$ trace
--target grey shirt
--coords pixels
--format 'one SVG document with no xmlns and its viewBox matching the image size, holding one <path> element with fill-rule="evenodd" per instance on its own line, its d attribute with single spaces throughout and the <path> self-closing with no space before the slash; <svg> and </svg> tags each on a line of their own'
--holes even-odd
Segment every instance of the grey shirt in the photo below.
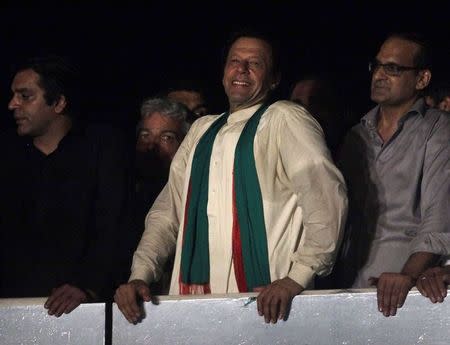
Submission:
<svg viewBox="0 0 450 345">
<path fill-rule="evenodd" d="M 423 99 L 419 99 L 405 116 L 399 122 L 398 129 L 390 139 L 384 144 L 377 131 L 378 106 L 371 110 L 348 134 L 342 149 L 340 160 L 340 166 L 348 185 L 350 205 L 349 223 L 343 250 L 344 262 L 353 267 L 356 277 L 352 287 L 361 288 L 369 286 L 368 278 L 377 277 L 384 272 L 400 272 L 410 255 L 416 252 L 429 252 L 441 255 L 450 255 L 450 209 L 449 205 L 450 185 L 450 118 L 448 114 L 439 110 L 426 108 Z"/>
</svg>

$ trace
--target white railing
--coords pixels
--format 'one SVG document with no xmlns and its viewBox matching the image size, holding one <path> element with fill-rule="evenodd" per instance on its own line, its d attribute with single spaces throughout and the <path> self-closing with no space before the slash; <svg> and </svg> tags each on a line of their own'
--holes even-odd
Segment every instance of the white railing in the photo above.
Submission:
<svg viewBox="0 0 450 345">
<path fill-rule="evenodd" d="M 158 306 L 146 302 L 143 307 L 147 316 L 137 325 L 129 324 L 114 303 L 112 307 L 112 334 L 105 336 L 105 304 L 84 304 L 70 314 L 57 318 L 48 316 L 43 306 L 45 299 L 12 299 L 0 300 L 0 345 L 59 344 L 69 345 L 102 344 L 112 338 L 113 345 L 146 344 L 169 345 L 180 344 L 243 344 L 247 345 L 284 344 L 320 345 L 329 344 L 387 344 L 404 345 L 409 344 L 450 345 L 450 296 L 443 303 L 433 304 L 414 290 L 410 292 L 404 306 L 398 311 L 396 316 L 387 318 L 377 311 L 376 294 L 374 290 L 308 291 L 294 299 L 288 320 L 272 324 L 266 324 L 256 311 L 256 302 L 247 304 L 248 298 L 256 294 L 217 295 L 198 297 L 160 297 Z"/>
</svg>

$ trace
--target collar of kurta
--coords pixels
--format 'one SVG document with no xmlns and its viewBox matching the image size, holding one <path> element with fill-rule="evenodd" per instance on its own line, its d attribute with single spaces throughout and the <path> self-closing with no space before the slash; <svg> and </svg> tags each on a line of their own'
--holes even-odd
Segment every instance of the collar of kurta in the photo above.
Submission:
<svg viewBox="0 0 450 345">
<path fill-rule="evenodd" d="M 237 284 L 240 292 L 247 292 L 270 283 L 270 274 L 262 198 L 256 169 L 253 146 L 256 130 L 262 115 L 270 104 L 264 104 L 230 114 L 226 112 L 216 120 L 203 135 L 196 147 L 193 158 L 185 209 L 180 276 L 179 275 L 180 294 L 189 294 L 210 293 L 209 245 L 207 208 L 208 200 L 210 160 L 214 141 L 221 128 L 227 123 L 240 121 L 248 119 L 240 136 L 236 147 L 233 171 L 233 204 L 232 255 Z"/>
</svg>

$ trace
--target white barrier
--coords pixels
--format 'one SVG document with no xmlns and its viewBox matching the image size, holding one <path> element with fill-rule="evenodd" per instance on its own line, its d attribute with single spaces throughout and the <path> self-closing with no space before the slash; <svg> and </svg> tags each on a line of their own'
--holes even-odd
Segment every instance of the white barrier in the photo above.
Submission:
<svg viewBox="0 0 450 345">
<path fill-rule="evenodd" d="M 139 323 L 135 325 L 128 323 L 118 309 L 117 305 L 113 305 L 113 345 L 138 344 L 171 344 L 209 344 L 233 344 L 240 345 L 291 344 L 314 345 L 387 344 L 404 345 L 409 344 L 450 345 L 450 300 L 440 304 L 433 304 L 414 290 L 410 292 L 404 306 L 398 311 L 396 316 L 387 318 L 377 311 L 376 294 L 373 289 L 347 291 L 310 291 L 296 297 L 293 301 L 289 319 L 275 324 L 266 324 L 263 319 L 257 315 L 256 302 L 243 306 L 253 294 L 183 298 L 161 297 L 159 305 L 145 302 L 144 307 L 147 316 Z"/>
<path fill-rule="evenodd" d="M 433 304 L 414 290 L 410 292 L 405 304 L 394 317 L 387 318 L 377 311 L 376 294 L 373 290 L 355 290 L 351 291 L 308 291 L 294 299 L 288 320 L 268 325 L 257 315 L 256 302 L 245 305 L 249 297 L 256 294 L 244 294 L 220 296 L 184 297 L 160 297 L 160 304 L 145 303 L 143 307 L 147 315 L 138 325 L 129 324 L 114 303 L 112 310 L 113 315 L 112 345 L 181 344 L 237 344 L 241 345 L 290 344 L 313 345 L 387 344 L 404 345 L 409 344 L 450 345 L 450 295 L 442 304 Z M 43 306 L 44 298 L 34 299 L 0 299 L 0 345 L 27 345 L 31 344 L 48 345 L 105 345 L 105 304 L 83 304 L 71 313 L 58 318 L 48 315 Z"/>
<path fill-rule="evenodd" d="M 101 345 L 105 343 L 105 303 L 85 304 L 81 305 L 68 315 L 64 314 L 58 318 L 48 315 L 46 309 L 42 306 L 46 300 L 45 298 L 24 298 L 20 299 L 0 299 L 0 345 L 29 345 L 33 344 L 46 345 Z"/>
</svg>

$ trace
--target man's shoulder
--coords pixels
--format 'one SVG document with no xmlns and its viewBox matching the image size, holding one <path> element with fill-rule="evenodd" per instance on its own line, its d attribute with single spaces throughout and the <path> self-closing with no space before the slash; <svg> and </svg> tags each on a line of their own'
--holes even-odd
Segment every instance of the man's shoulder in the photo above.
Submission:
<svg viewBox="0 0 450 345">
<path fill-rule="evenodd" d="M 302 106 L 294 102 L 286 100 L 280 100 L 271 104 L 264 115 L 269 118 L 273 121 L 280 121 L 287 122 L 291 123 L 291 121 L 304 123 L 305 124 L 310 124 L 314 126 L 320 126 L 314 117 Z"/>
<path fill-rule="evenodd" d="M 274 112 L 282 114 L 294 114 L 299 115 L 306 116 L 310 115 L 306 109 L 300 105 L 294 102 L 287 100 L 278 100 L 269 106 L 267 111 L 270 112 Z"/>
<path fill-rule="evenodd" d="M 425 113 L 423 117 L 425 121 L 426 122 L 432 124 L 433 126 L 437 126 L 445 128 L 448 130 L 450 129 L 450 113 L 438 109 L 432 108 L 428 108 Z"/>
<path fill-rule="evenodd" d="M 193 136 L 197 136 L 203 134 L 210 126 L 215 120 L 219 118 L 222 114 L 218 114 L 216 115 L 209 115 L 203 116 L 197 119 L 191 126 L 188 133 L 188 136 L 192 137 Z"/>
</svg>

